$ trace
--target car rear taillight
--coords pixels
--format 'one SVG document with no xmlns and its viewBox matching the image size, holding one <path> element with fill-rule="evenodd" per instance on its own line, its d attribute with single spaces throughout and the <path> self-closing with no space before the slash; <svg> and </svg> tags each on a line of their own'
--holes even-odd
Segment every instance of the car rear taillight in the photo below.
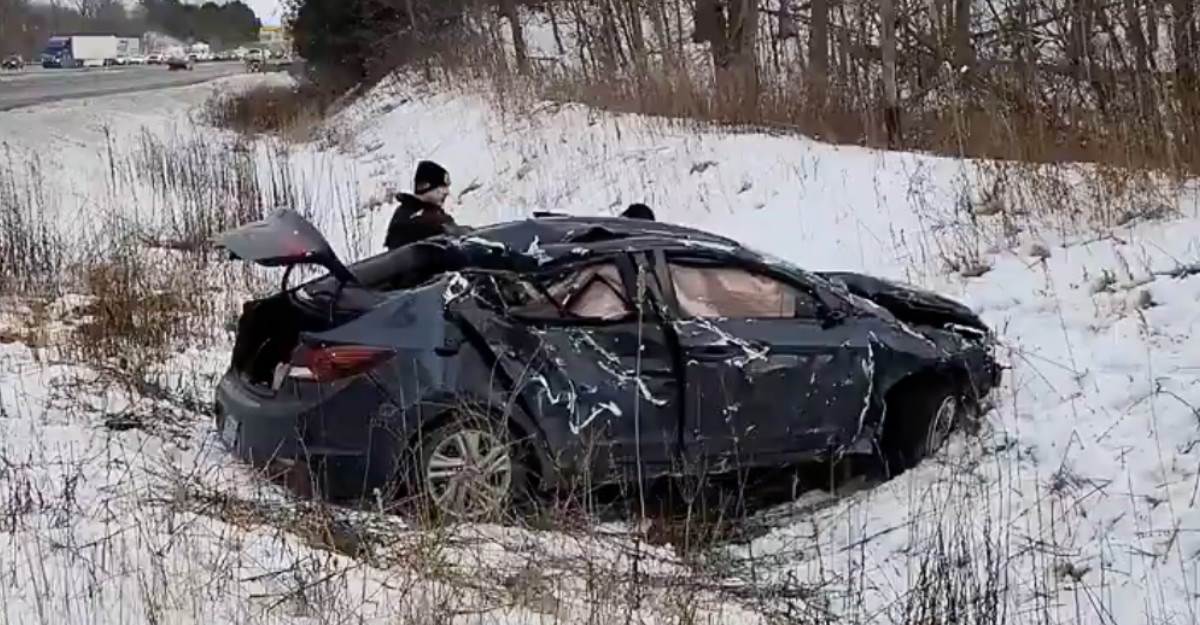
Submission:
<svg viewBox="0 0 1200 625">
<path fill-rule="evenodd" d="M 293 353 L 289 370 L 287 376 L 291 378 L 324 382 L 345 378 L 364 373 L 393 354 L 392 349 L 358 345 L 340 345 L 320 348 L 300 345 Z"/>
</svg>

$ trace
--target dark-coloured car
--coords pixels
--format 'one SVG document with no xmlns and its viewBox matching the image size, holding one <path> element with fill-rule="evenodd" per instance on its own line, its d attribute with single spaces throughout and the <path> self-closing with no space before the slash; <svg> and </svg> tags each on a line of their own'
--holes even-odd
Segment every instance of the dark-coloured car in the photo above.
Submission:
<svg viewBox="0 0 1200 625">
<path fill-rule="evenodd" d="M 194 55 L 176 55 L 167 58 L 165 62 L 169 70 L 173 71 L 182 70 L 190 71 L 194 69 L 195 61 Z"/>
<path fill-rule="evenodd" d="M 1000 380 L 992 332 L 969 308 L 927 291 L 853 273 L 812 273 L 706 232 L 647 220 L 543 215 L 413 244 L 345 266 L 316 229 L 295 212 L 283 210 L 221 236 L 217 242 L 235 258 L 286 269 L 281 293 L 244 304 L 230 365 L 216 392 L 217 425 L 225 442 L 247 461 L 310 479 L 330 498 L 390 497 L 414 493 L 441 514 L 468 520 L 501 511 L 516 496 L 580 483 L 599 484 L 683 474 L 712 474 L 752 467 L 773 467 L 859 455 L 885 459 L 892 470 L 910 467 L 940 445 L 960 417 L 975 408 Z M 297 287 L 287 283 L 298 265 L 317 265 L 328 272 Z"/>
<path fill-rule="evenodd" d="M 9 55 L 0 60 L 0 69 L 7 70 L 19 70 L 24 69 L 25 63 L 23 58 L 19 55 Z"/>
</svg>

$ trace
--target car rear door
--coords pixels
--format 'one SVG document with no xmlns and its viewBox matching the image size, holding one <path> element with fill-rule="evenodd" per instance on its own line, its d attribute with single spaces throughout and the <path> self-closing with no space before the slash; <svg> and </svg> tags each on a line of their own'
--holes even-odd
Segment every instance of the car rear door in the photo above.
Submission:
<svg viewBox="0 0 1200 625">
<path fill-rule="evenodd" d="M 645 279 L 639 280 L 633 261 L 624 253 L 578 266 L 549 281 L 542 304 L 514 312 L 514 322 L 503 339 L 510 353 L 500 357 L 513 382 L 549 436 L 563 439 L 562 448 L 582 449 L 591 460 L 587 464 L 620 470 L 641 469 L 649 474 L 660 473 L 678 465 L 680 445 L 679 381 L 674 368 L 674 354 L 659 317 L 645 303 Z"/>
<path fill-rule="evenodd" d="M 755 266 L 717 257 L 656 254 L 655 267 L 681 351 L 685 383 L 683 425 L 685 457 L 711 471 L 734 468 L 730 463 L 784 462 L 821 453 L 849 442 L 859 431 L 862 420 L 872 407 L 873 359 L 868 338 L 855 333 L 853 325 L 827 313 L 819 293 L 764 266 Z"/>
</svg>

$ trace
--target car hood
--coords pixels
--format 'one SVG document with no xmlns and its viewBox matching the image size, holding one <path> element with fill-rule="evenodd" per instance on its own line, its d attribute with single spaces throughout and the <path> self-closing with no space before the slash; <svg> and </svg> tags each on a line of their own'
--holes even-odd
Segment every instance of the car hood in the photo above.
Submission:
<svg viewBox="0 0 1200 625">
<path fill-rule="evenodd" d="M 951 325 L 967 326 L 985 332 L 990 332 L 989 328 L 973 310 L 958 302 L 934 292 L 876 277 L 850 272 L 816 272 L 819 276 L 831 282 L 844 286 L 851 294 L 866 299 L 888 311 L 898 319 L 909 324 L 938 326 Z"/>
</svg>

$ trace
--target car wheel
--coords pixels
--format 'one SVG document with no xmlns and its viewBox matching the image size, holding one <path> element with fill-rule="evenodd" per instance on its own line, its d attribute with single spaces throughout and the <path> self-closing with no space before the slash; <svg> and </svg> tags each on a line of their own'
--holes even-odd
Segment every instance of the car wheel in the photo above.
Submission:
<svg viewBox="0 0 1200 625">
<path fill-rule="evenodd" d="M 524 482 L 525 473 L 518 449 L 505 429 L 492 423 L 457 419 L 426 434 L 421 444 L 418 468 L 418 485 L 425 504 L 436 517 L 462 521 L 477 521 L 496 518 L 506 511 Z"/>
<path fill-rule="evenodd" d="M 963 410 L 963 398 L 953 387 L 946 385 L 931 388 L 923 384 L 912 384 L 898 390 L 888 402 L 888 414 L 882 442 L 883 454 L 886 460 L 889 474 L 897 474 L 913 467 L 923 459 L 934 454 L 945 444 L 958 422 Z"/>
</svg>

